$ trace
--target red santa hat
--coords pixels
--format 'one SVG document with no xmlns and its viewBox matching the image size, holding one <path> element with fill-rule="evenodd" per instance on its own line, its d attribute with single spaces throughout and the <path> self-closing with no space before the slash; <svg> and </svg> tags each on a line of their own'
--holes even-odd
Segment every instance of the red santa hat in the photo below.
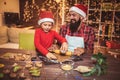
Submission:
<svg viewBox="0 0 120 80">
<path fill-rule="evenodd" d="M 47 11 L 43 10 L 45 11 L 40 11 L 39 20 L 38 21 L 38 25 L 39 25 L 44 22 L 48 22 L 46 21 L 54 23 L 54 19 L 52 18 L 54 18 L 52 12 L 51 11 Z"/>
<path fill-rule="evenodd" d="M 68 10 L 71 11 L 72 11 L 76 12 L 85 18 L 87 14 L 87 7 L 81 4 L 74 4 L 76 5 L 72 7 Z"/>
</svg>

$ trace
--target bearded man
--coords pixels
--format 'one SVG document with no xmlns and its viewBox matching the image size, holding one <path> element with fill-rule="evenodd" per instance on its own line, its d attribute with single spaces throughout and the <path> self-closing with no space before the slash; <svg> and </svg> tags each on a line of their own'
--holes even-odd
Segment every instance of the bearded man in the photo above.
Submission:
<svg viewBox="0 0 120 80">
<path fill-rule="evenodd" d="M 62 25 L 60 29 L 60 35 L 63 35 L 61 36 L 66 37 L 68 44 L 68 50 L 73 52 L 74 55 L 80 55 L 84 53 L 93 53 L 94 47 L 95 34 L 93 28 L 89 26 L 88 27 L 85 23 L 85 21 L 87 14 L 87 7 L 81 4 L 77 4 L 73 6 L 69 9 L 69 13 L 70 23 L 66 25 Z"/>
</svg>

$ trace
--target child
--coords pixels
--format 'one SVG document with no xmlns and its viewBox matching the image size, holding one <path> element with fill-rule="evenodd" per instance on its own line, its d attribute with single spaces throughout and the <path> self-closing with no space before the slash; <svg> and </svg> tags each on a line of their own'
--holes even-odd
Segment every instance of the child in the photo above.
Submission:
<svg viewBox="0 0 120 80">
<path fill-rule="evenodd" d="M 54 55 L 50 52 L 48 50 L 49 47 L 53 44 L 54 40 L 55 39 L 59 41 L 61 44 L 62 42 L 61 48 L 59 49 L 64 50 L 66 51 L 68 46 L 65 38 L 61 37 L 58 33 L 52 30 L 51 30 L 54 24 L 54 21 L 52 12 L 48 11 L 41 11 L 40 14 L 40 19 L 38 21 L 39 26 L 40 24 L 40 28 L 36 29 L 35 32 L 34 43 L 37 50 L 48 58 L 51 59 L 57 59 L 55 55 Z"/>
</svg>

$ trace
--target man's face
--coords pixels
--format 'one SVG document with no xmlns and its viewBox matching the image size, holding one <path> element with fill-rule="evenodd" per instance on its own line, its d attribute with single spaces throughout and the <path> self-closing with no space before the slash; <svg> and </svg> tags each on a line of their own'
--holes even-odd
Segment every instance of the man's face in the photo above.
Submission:
<svg viewBox="0 0 120 80">
<path fill-rule="evenodd" d="M 78 22 L 80 20 L 81 21 L 83 17 L 81 16 L 79 16 L 81 15 L 73 11 L 70 11 L 69 14 L 70 22 L 73 23 Z"/>
<path fill-rule="evenodd" d="M 71 10 L 69 14 L 70 20 L 70 30 L 72 33 L 76 32 L 78 28 L 80 26 L 81 20 L 84 18 L 77 13 L 72 11 Z"/>
</svg>

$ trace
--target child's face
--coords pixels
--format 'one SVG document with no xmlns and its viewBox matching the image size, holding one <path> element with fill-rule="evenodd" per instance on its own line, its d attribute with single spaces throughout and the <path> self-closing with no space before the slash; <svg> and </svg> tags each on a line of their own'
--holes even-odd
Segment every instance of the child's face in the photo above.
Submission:
<svg viewBox="0 0 120 80">
<path fill-rule="evenodd" d="M 51 22 L 44 22 L 41 24 L 41 28 L 42 28 L 44 32 L 48 32 L 52 29 L 53 23 Z"/>
</svg>

